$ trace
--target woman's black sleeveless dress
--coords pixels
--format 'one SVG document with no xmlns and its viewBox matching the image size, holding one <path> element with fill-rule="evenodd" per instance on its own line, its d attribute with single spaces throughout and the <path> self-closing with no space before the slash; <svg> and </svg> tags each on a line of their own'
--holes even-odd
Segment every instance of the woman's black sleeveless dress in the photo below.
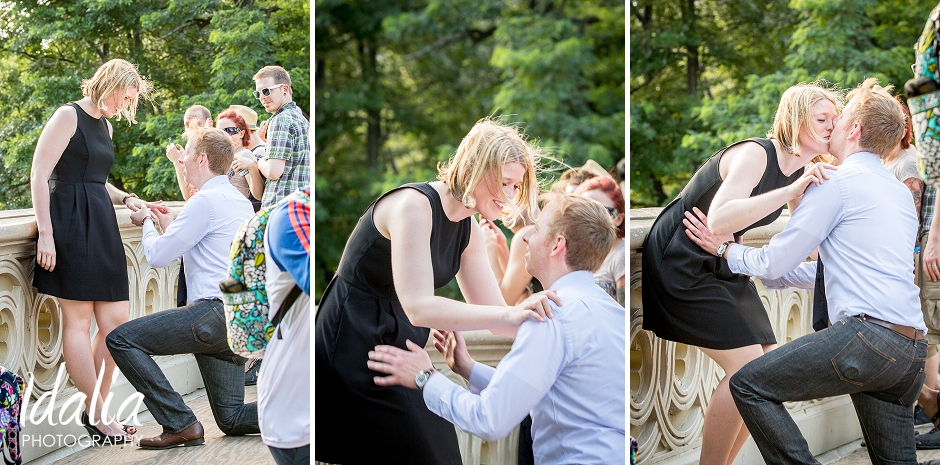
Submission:
<svg viewBox="0 0 940 465">
<path fill-rule="evenodd" d="M 391 262 L 391 243 L 376 230 L 372 217 L 377 200 L 364 213 L 348 240 L 336 273 L 322 296 L 315 318 L 315 371 L 316 389 L 315 460 L 340 464 L 462 464 L 453 424 L 429 411 L 424 402 L 421 391 L 402 387 L 381 387 L 374 384 L 372 377 L 382 375 L 367 368 L 368 352 L 381 343 L 406 349 L 406 339 L 424 347 L 428 339 L 430 330 L 412 325 L 397 298 L 393 282 Z M 432 207 L 433 223 L 430 242 L 435 288 L 444 287 L 459 270 L 461 254 L 469 243 L 471 218 L 453 223 L 445 215 L 438 192 L 426 182 L 399 187 L 417 189 L 426 195 Z"/>
<path fill-rule="evenodd" d="M 129 290 L 126 259 L 113 205 L 104 184 L 115 158 L 106 118 L 92 118 L 77 103 L 71 102 L 77 114 L 77 128 L 53 171 L 49 181 L 50 199 L 50 211 L 56 255 L 56 264 L 51 273 L 36 264 L 33 285 L 39 292 L 66 299 L 85 301 L 123 301 L 129 299 Z"/>
<path fill-rule="evenodd" d="M 756 344 L 774 344 L 776 340 L 768 316 L 750 276 L 732 273 L 726 260 L 706 252 L 688 238 L 683 223 L 684 213 L 697 207 L 706 214 L 714 196 L 722 182 L 719 172 L 719 160 L 728 148 L 746 141 L 740 141 L 719 151 L 704 163 L 677 197 L 657 217 L 643 245 L 642 274 L 643 328 L 652 331 L 663 339 L 711 349 L 730 349 Z M 803 167 L 787 177 L 780 171 L 775 148 L 770 140 L 753 138 L 746 140 L 760 143 L 766 151 L 767 165 L 761 180 L 751 193 L 751 197 L 789 185 L 803 174 Z M 780 214 L 782 207 L 754 224 L 734 234 L 736 239 L 750 229 L 772 223 Z"/>
</svg>

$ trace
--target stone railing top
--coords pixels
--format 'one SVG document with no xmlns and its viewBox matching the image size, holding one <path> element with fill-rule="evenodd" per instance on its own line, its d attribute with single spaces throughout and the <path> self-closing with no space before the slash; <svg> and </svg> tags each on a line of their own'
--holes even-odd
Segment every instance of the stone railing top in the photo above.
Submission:
<svg viewBox="0 0 940 465">
<path fill-rule="evenodd" d="M 37 233 L 37 227 L 34 213 L 34 209 L 28 209 L 6 210 L 0 211 L 0 235 L 3 239 L 3 243 L 19 242 L 25 240 L 35 240 Z M 127 207 L 115 205 L 115 210 L 119 228 L 123 229 L 135 227 L 131 222 L 130 217 L 131 211 Z M 181 201 L 166 202 L 166 205 L 178 213 L 185 203 Z"/>
</svg>

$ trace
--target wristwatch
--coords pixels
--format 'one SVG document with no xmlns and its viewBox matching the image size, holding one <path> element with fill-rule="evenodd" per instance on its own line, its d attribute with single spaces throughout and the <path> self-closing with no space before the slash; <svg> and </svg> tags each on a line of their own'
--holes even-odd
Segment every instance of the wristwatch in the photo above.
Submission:
<svg viewBox="0 0 940 465">
<path fill-rule="evenodd" d="M 436 370 L 432 367 L 421 372 L 416 375 L 415 380 L 416 385 L 419 390 L 423 390 L 423 388 L 431 376 Z"/>
<path fill-rule="evenodd" d="M 730 245 L 734 243 L 733 241 L 727 241 L 719 245 L 716 252 L 718 257 L 723 257 L 727 249 Z"/>
</svg>

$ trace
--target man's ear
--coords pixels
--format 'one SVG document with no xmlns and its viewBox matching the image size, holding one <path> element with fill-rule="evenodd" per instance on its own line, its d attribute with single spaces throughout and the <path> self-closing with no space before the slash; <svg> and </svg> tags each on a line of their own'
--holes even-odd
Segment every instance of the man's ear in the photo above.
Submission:
<svg viewBox="0 0 940 465">
<path fill-rule="evenodd" d="M 565 237 L 561 235 L 557 235 L 554 240 L 550 255 L 552 257 L 558 256 L 567 252 L 567 242 Z"/>
<path fill-rule="evenodd" d="M 204 126 L 206 128 L 210 128 L 214 127 L 214 122 L 212 118 L 211 117 L 207 119 Z"/>
<path fill-rule="evenodd" d="M 861 125 L 856 122 L 849 130 L 847 135 L 846 140 L 851 141 L 858 141 L 862 133 L 862 129 Z"/>
</svg>

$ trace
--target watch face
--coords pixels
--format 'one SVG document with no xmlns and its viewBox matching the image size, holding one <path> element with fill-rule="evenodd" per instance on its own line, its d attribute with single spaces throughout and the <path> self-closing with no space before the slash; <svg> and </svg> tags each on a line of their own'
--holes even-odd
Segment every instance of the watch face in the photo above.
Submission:
<svg viewBox="0 0 940 465">
<path fill-rule="evenodd" d="M 418 388 L 422 388 L 427 381 L 428 380 L 428 376 L 427 372 L 423 371 L 416 376 L 416 384 Z"/>
</svg>

